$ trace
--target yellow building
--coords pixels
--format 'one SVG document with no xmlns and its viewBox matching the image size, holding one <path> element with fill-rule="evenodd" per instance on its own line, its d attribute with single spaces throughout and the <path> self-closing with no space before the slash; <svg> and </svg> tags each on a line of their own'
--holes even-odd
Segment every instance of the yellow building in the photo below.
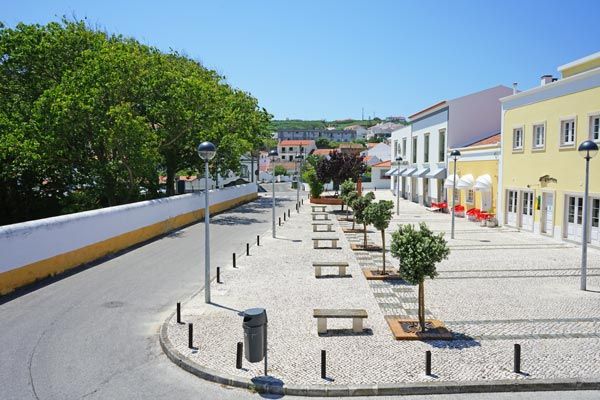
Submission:
<svg viewBox="0 0 600 400">
<path fill-rule="evenodd" d="M 458 149 L 461 155 L 456 164 L 456 204 L 464 206 L 466 211 L 475 208 L 495 215 L 497 207 L 496 202 L 498 186 L 498 172 L 499 168 L 501 135 L 499 133 Z M 448 203 L 451 207 L 452 197 L 454 163 L 451 156 L 449 158 L 448 177 L 444 184 L 448 192 Z"/>
<path fill-rule="evenodd" d="M 600 143 L 600 52 L 592 55 L 559 67 L 562 77 L 557 80 L 548 75 L 543 76 L 540 86 L 502 99 L 502 156 L 500 170 L 501 187 L 498 193 L 501 210 L 498 220 L 503 224 L 546 235 L 573 241 L 581 241 L 583 224 L 587 223 L 590 228 L 590 244 L 600 246 L 599 216 L 600 212 L 600 156 L 590 160 L 590 212 L 588 221 L 583 221 L 583 199 L 585 172 L 585 161 L 577 150 L 579 144 L 589 138 Z"/>
</svg>

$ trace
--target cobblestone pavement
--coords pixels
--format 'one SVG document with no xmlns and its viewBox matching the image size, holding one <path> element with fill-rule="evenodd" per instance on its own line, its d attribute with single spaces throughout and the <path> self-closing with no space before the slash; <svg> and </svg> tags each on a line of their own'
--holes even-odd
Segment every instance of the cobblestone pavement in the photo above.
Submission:
<svg viewBox="0 0 600 400">
<path fill-rule="evenodd" d="M 300 214 L 292 213 L 291 219 L 278 229 L 277 238 L 262 237 L 260 247 L 252 246 L 250 256 L 238 257 L 237 269 L 223 264 L 223 284 L 213 284 L 213 305 L 204 305 L 202 293 L 183 306 L 183 321 L 194 323 L 196 350 L 187 349 L 187 326 L 169 321 L 169 336 L 181 352 L 200 364 L 229 374 L 250 378 L 261 376 L 263 365 L 244 362 L 244 370 L 235 369 L 236 343 L 243 340 L 241 311 L 253 307 L 266 307 L 269 320 L 269 374 L 287 384 L 359 384 L 422 381 L 462 381 L 507 379 L 600 378 L 600 289 L 600 250 L 589 250 L 589 292 L 578 291 L 580 250 L 577 245 L 509 228 L 486 228 L 461 218 L 456 220 L 456 239 L 448 239 L 452 254 L 438 266 L 439 276 L 425 283 L 427 317 L 441 319 L 454 333 L 454 341 L 408 342 L 394 340 L 383 316 L 390 315 L 416 318 L 417 306 L 416 288 L 402 281 L 366 281 L 360 269 L 381 267 L 382 257 L 379 251 L 350 251 L 350 243 L 362 243 L 362 233 L 342 233 L 342 227 L 351 227 L 351 222 L 332 217 L 336 233 L 312 233 L 309 208 L 305 203 Z M 318 336 L 312 312 L 316 308 L 362 308 L 368 311 L 364 334 L 352 334 L 350 320 L 329 320 L 329 334 Z M 402 199 L 400 215 L 394 217 L 386 236 L 387 242 L 398 224 L 425 222 L 436 232 L 448 232 L 450 215 L 433 213 Z M 316 279 L 311 261 L 348 261 L 350 277 L 329 276 Z M 340 250 L 314 250 L 311 238 L 338 236 Z M 522 374 L 512 373 L 513 343 L 522 345 Z M 424 352 L 432 350 L 434 376 L 424 376 Z M 320 379 L 320 352 L 327 350 L 328 380 Z M 381 245 L 381 234 L 370 227 L 369 243 Z M 388 266 L 396 267 L 398 262 L 387 254 Z M 376 192 L 377 198 L 392 198 L 388 192 Z"/>
</svg>

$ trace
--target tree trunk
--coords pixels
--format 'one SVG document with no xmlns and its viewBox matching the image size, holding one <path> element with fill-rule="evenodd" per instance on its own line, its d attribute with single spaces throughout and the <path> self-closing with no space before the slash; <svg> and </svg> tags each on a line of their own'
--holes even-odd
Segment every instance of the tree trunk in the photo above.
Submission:
<svg viewBox="0 0 600 400">
<path fill-rule="evenodd" d="M 385 230 L 381 230 L 382 240 L 382 247 L 383 265 L 383 275 L 385 275 L 386 271 L 386 265 L 385 242 Z"/>
<path fill-rule="evenodd" d="M 175 181 L 175 169 L 169 166 L 167 166 L 166 187 L 166 195 L 169 196 L 173 196 L 175 193 L 175 187 L 174 189 Z"/>
<path fill-rule="evenodd" d="M 424 296 L 424 281 L 420 281 L 419 283 L 418 296 L 418 309 L 419 323 L 421 328 L 421 332 L 425 332 L 426 328 L 425 323 L 425 317 Z"/>
<path fill-rule="evenodd" d="M 364 248 L 366 251 L 367 247 L 367 228 L 366 223 L 363 223 L 363 227 L 364 227 L 363 231 L 364 235 Z"/>
<path fill-rule="evenodd" d="M 352 228 L 353 232 L 355 229 L 355 217 L 353 214 L 353 218 L 352 223 L 353 221 Z"/>
</svg>

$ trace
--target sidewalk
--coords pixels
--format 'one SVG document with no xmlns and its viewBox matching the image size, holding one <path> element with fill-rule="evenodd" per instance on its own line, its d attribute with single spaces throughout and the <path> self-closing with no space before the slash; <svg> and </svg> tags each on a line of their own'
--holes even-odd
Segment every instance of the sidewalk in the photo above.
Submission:
<svg viewBox="0 0 600 400">
<path fill-rule="evenodd" d="M 163 331 L 174 349 L 186 360 L 226 377 L 253 379 L 263 375 L 263 363 L 250 364 L 245 359 L 242 371 L 235 368 L 236 342 L 243 342 L 241 311 L 259 306 L 268 310 L 269 375 L 285 385 L 362 385 L 432 382 L 488 382 L 570 378 L 600 380 L 600 365 L 597 361 L 600 350 L 600 293 L 578 291 L 578 246 L 507 228 L 483 228 L 464 219 L 456 219 L 456 240 L 448 239 L 452 250 L 449 259 L 439 265 L 440 276 L 425 283 L 427 314 L 445 322 L 456 333 L 453 341 L 416 342 L 395 341 L 384 318 L 387 315 L 416 316 L 416 289 L 403 282 L 367 282 L 359 268 L 382 265 L 380 252 L 351 252 L 349 242 L 362 240 L 362 234 L 344 234 L 335 215 L 331 215 L 335 233 L 312 233 L 309 205 L 306 200 L 299 215 L 292 210 L 291 219 L 278 228 L 276 240 L 268 235 L 261 237 L 261 247 L 251 246 L 251 256 L 238 255 L 237 269 L 223 265 L 221 273 L 223 284 L 212 283 L 213 305 L 205 305 L 201 293 L 182 306 L 182 324 L 176 324 L 174 316 L 166 321 Z M 328 328 L 341 329 L 319 337 L 313 313 L 314 308 L 364 308 L 368 313 L 363 334 L 350 334 L 351 320 L 328 320 Z M 426 222 L 435 231 L 446 231 L 450 224 L 449 215 L 429 213 L 422 207 L 401 199 L 401 214 L 391 222 L 390 233 L 400 223 Z M 312 261 L 348 261 L 350 278 L 315 278 Z M 589 286 L 599 288 L 600 251 L 589 250 Z M 339 250 L 314 250 L 311 238 L 316 236 L 335 236 L 340 237 Z M 512 373 L 513 343 L 522 344 L 522 374 Z M 187 325 L 190 321 L 194 326 L 196 351 L 187 348 Z M 327 350 L 327 380 L 320 378 L 320 350 Z M 432 377 L 424 374 L 425 350 L 432 351 Z M 369 241 L 380 244 L 380 233 L 370 227 Z M 377 191 L 377 198 L 391 198 L 389 191 Z M 397 266 L 388 253 L 387 260 Z"/>
</svg>

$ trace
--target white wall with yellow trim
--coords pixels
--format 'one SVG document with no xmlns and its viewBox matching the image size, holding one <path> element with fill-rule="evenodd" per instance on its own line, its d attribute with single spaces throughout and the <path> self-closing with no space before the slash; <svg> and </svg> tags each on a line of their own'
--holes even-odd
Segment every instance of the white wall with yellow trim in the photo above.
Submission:
<svg viewBox="0 0 600 400">
<path fill-rule="evenodd" d="M 56 274 L 142 242 L 198 220 L 204 216 L 204 193 L 193 193 L 72 214 L 4 226 L 0 230 L 0 294 L 5 294 L 19 287 L 48 276 Z M 229 188 L 209 191 L 210 213 L 219 212 L 257 198 L 257 187 L 254 183 Z"/>
</svg>

